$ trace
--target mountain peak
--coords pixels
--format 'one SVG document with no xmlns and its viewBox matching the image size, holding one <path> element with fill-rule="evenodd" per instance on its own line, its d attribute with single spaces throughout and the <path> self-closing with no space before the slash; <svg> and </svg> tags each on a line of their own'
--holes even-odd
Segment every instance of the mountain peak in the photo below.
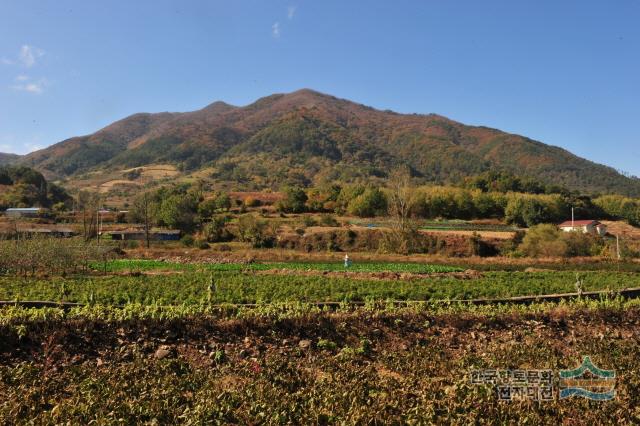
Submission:
<svg viewBox="0 0 640 426">
<path fill-rule="evenodd" d="M 228 181 L 236 179 L 245 186 L 274 188 L 293 176 L 305 183 L 314 183 L 315 178 L 343 181 L 378 179 L 385 176 L 392 167 L 407 165 L 425 182 L 451 183 L 491 170 L 500 170 L 585 192 L 614 193 L 640 196 L 640 182 L 621 175 L 613 169 L 578 157 L 562 149 L 497 130 L 462 124 L 437 115 L 403 114 L 376 109 L 306 88 L 289 93 L 266 96 L 246 106 L 236 107 L 220 101 L 215 102 L 198 111 L 183 113 L 137 114 L 115 123 L 91 135 L 69 139 L 18 160 L 56 178 L 93 171 L 114 173 L 127 168 L 156 164 L 175 164 L 186 174 L 205 168 L 214 169 L 213 179 Z"/>
<path fill-rule="evenodd" d="M 212 103 L 203 108 L 202 110 L 205 111 L 216 113 L 220 113 L 232 110 L 237 108 L 237 107 L 229 104 L 222 101 L 216 101 Z"/>
</svg>

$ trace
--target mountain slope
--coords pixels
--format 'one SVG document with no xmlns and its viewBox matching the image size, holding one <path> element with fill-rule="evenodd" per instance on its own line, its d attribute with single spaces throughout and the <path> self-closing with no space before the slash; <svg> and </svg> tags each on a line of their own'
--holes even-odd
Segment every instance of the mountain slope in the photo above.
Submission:
<svg viewBox="0 0 640 426">
<path fill-rule="evenodd" d="M 306 184 L 321 180 L 385 177 L 390 168 L 401 164 L 408 165 L 416 176 L 425 181 L 450 182 L 494 168 L 587 192 L 606 192 L 640 196 L 640 181 L 622 176 L 613 169 L 578 157 L 565 150 L 515 135 L 483 127 L 467 126 L 437 115 L 400 114 L 379 110 L 309 90 L 301 90 L 293 93 L 271 95 L 244 107 L 236 107 L 218 101 L 198 111 L 183 113 L 137 114 L 119 121 L 91 135 L 70 139 L 25 156 L 21 161 L 53 177 L 63 177 L 94 170 L 111 171 L 160 163 L 176 164 L 186 174 L 210 166 L 216 179 L 249 182 L 255 187 L 272 186 L 293 180 Z"/>
<path fill-rule="evenodd" d="M 0 153 L 0 166 L 10 164 L 17 161 L 21 156 L 16 154 L 4 153 Z"/>
</svg>

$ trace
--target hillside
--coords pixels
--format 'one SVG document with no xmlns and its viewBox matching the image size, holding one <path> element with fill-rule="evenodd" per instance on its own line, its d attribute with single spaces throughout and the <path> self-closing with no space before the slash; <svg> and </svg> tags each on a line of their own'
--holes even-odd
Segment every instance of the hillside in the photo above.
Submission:
<svg viewBox="0 0 640 426">
<path fill-rule="evenodd" d="M 51 178 L 64 178 L 89 172 L 110 173 L 152 164 L 174 164 L 184 176 L 204 169 L 206 176 L 218 181 L 230 181 L 254 188 L 275 187 L 287 182 L 310 184 L 322 181 L 384 178 L 391 167 L 402 164 L 409 165 L 419 181 L 449 183 L 491 169 L 499 169 L 589 193 L 617 193 L 640 197 L 640 180 L 625 177 L 613 169 L 578 157 L 565 150 L 523 137 L 484 127 L 468 126 L 437 115 L 400 114 L 389 111 L 383 111 L 309 90 L 302 90 L 291 93 L 271 95 L 244 107 L 236 107 L 218 101 L 198 111 L 183 113 L 134 114 L 91 135 L 72 138 L 26 156 L 20 161 L 35 168 Z"/>
<path fill-rule="evenodd" d="M 18 166 L 0 166 L 0 211 L 13 207 L 31 207 L 35 206 L 44 207 L 51 207 L 58 203 L 64 203 L 70 201 L 70 197 L 64 189 L 46 180 L 42 174 L 31 168 Z"/>
<path fill-rule="evenodd" d="M 20 157 L 20 155 L 7 153 L 0 153 L 0 166 L 10 164 L 17 161 Z"/>
</svg>

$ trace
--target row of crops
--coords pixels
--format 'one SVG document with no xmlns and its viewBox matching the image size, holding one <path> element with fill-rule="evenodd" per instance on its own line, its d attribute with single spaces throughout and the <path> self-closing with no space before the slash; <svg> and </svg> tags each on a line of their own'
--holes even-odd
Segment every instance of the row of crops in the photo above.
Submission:
<svg viewBox="0 0 640 426">
<path fill-rule="evenodd" d="M 345 271 L 354 272 L 389 272 L 423 274 L 457 272 L 464 270 L 455 266 L 413 263 L 390 263 L 378 262 L 352 263 L 347 267 L 342 263 L 287 262 L 253 263 L 181 263 L 142 259 L 117 259 L 102 263 L 95 263 L 91 266 L 97 270 L 105 270 L 109 272 L 132 271 L 167 270 L 178 270 L 183 271 L 192 270 L 224 271 L 228 272 L 239 271 L 258 271 L 279 269 L 304 271 L 337 272 Z"/>
<path fill-rule="evenodd" d="M 347 269 L 342 262 L 290 262 L 244 263 L 183 263 L 171 261 L 148 259 L 115 259 L 104 262 L 95 262 L 90 265 L 95 271 L 111 273 L 160 270 L 158 271 L 196 271 L 200 270 L 217 271 L 255 271 L 266 270 L 321 271 L 338 272 L 344 271 L 368 273 L 385 272 L 423 274 L 460 272 L 466 269 L 472 269 L 482 271 L 523 271 L 530 268 L 560 271 L 599 271 L 632 272 L 640 273 L 640 263 L 607 261 L 603 262 L 541 262 L 534 259 L 526 262 L 500 262 L 496 263 L 486 262 L 477 262 L 465 265 L 460 263 L 446 264 L 409 263 L 403 262 L 354 262 Z"/>
<path fill-rule="evenodd" d="M 463 280 L 453 277 L 428 277 L 408 280 L 358 279 L 347 277 L 328 277 L 312 275 L 243 273 L 235 271 L 182 271 L 178 273 L 162 275 L 114 275 L 87 277 L 41 279 L 4 277 L 0 278 L 0 300 L 39 300 L 62 301 L 96 304 L 188 304 L 229 303 L 324 302 L 388 300 L 431 300 L 493 298 L 575 292 L 576 275 L 572 272 L 488 272 L 476 278 Z M 640 277 L 635 273 L 589 272 L 582 274 L 583 291 L 614 290 L 640 286 Z"/>
<path fill-rule="evenodd" d="M 623 312 L 630 309 L 640 310 L 640 299 L 626 299 L 619 297 L 604 297 L 600 300 L 586 299 L 575 299 L 558 302 L 541 302 L 529 304 L 502 304 L 478 305 L 463 303 L 453 303 L 418 302 L 401 306 L 383 301 L 373 301 L 363 305 L 354 305 L 346 302 L 330 309 L 313 304 L 294 302 L 287 302 L 259 305 L 252 307 L 233 305 L 184 304 L 176 305 L 143 304 L 133 303 L 121 306 L 111 305 L 85 305 L 68 308 L 54 306 L 41 308 L 25 307 L 17 305 L 0 306 L 0 326 L 33 323 L 42 323 L 66 320 L 97 320 L 109 322 L 115 322 L 139 320 L 176 320 L 190 318 L 198 318 L 204 321 L 223 318 L 253 318 L 262 319 L 273 318 L 286 319 L 303 318 L 309 315 L 317 315 L 330 312 L 336 314 L 378 313 L 386 315 L 411 315 L 415 314 L 442 315 L 485 316 L 527 314 L 539 314 L 558 309 L 568 312 L 587 310 L 607 310 L 611 312 Z"/>
</svg>

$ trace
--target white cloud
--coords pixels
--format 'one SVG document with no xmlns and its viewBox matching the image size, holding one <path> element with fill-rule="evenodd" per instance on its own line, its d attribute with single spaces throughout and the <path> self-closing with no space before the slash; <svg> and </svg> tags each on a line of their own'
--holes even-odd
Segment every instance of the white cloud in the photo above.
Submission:
<svg viewBox="0 0 640 426">
<path fill-rule="evenodd" d="M 4 57 L 1 60 L 0 58 L 0 62 L 5 65 L 14 65 L 15 63 L 15 62 L 11 60 Z"/>
<path fill-rule="evenodd" d="M 27 92 L 33 94 L 42 94 L 47 83 L 46 79 L 41 79 L 37 81 L 30 81 L 29 77 L 25 75 L 20 75 L 15 78 L 16 83 L 8 87 L 14 90 L 19 91 Z"/>
<path fill-rule="evenodd" d="M 279 22 L 275 22 L 272 26 L 272 36 L 275 38 L 279 38 L 280 36 L 280 24 Z"/>
<path fill-rule="evenodd" d="M 44 135 L 39 133 L 29 135 L 25 134 L 19 137 L 14 134 L 0 134 L 0 152 L 7 153 L 25 154 L 37 150 L 42 149 L 46 144 Z"/>
<path fill-rule="evenodd" d="M 288 7 L 287 16 L 289 20 L 291 20 L 293 19 L 297 8 L 296 6 L 290 6 Z"/>
<path fill-rule="evenodd" d="M 32 142 L 27 142 L 23 144 L 26 149 L 27 154 L 28 153 L 40 150 L 44 148 L 41 144 Z"/>
<path fill-rule="evenodd" d="M 37 60 L 42 57 L 46 53 L 41 49 L 28 45 L 23 45 L 20 50 L 19 56 L 19 60 L 21 64 L 28 68 L 29 68 L 35 65 Z"/>
</svg>

